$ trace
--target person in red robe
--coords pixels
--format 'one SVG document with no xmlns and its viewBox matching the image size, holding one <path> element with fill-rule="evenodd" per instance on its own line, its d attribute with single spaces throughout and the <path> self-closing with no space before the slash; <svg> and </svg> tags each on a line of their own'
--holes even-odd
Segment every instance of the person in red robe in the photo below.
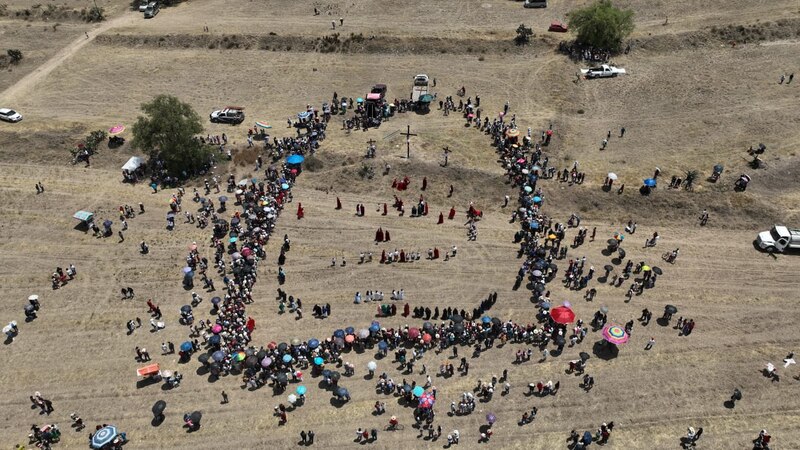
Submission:
<svg viewBox="0 0 800 450">
<path fill-rule="evenodd" d="M 304 216 L 304 208 L 303 208 L 301 203 L 298 203 L 297 216 L 297 218 L 298 220 L 303 218 Z"/>
<path fill-rule="evenodd" d="M 444 218 L 443 213 L 440 212 L 439 217 L 437 224 L 443 224 Z"/>
<path fill-rule="evenodd" d="M 388 230 L 387 229 L 384 233 L 384 242 L 389 242 L 391 240 L 390 235 Z"/>
<path fill-rule="evenodd" d="M 448 216 L 448 220 L 453 220 L 456 214 L 456 211 L 454 207 L 451 207 L 451 209 Z"/>
<path fill-rule="evenodd" d="M 439 250 L 435 246 L 433 255 L 434 253 L 433 259 L 438 259 L 439 257 Z"/>
<path fill-rule="evenodd" d="M 401 249 L 399 257 L 399 262 L 406 262 L 404 250 Z"/>
<path fill-rule="evenodd" d="M 392 184 L 392 188 L 398 188 L 398 182 L 396 178 L 394 180 L 393 178 Z"/>
<path fill-rule="evenodd" d="M 388 208 L 386 203 L 384 203 L 383 206 L 383 211 L 382 215 L 386 216 L 388 212 Z"/>
<path fill-rule="evenodd" d="M 342 209 L 342 205 L 340 200 L 338 196 L 336 199 L 336 208 L 334 209 L 338 210 Z"/>
<path fill-rule="evenodd" d="M 424 205 L 423 215 L 427 216 L 429 211 L 429 207 L 427 202 L 425 202 Z"/>
<path fill-rule="evenodd" d="M 423 177 L 421 190 L 424 191 L 426 190 L 427 186 L 427 178 L 425 177 Z"/>
<path fill-rule="evenodd" d="M 386 262 L 386 254 L 385 250 L 382 250 L 381 258 L 380 259 L 380 263 L 383 264 Z"/>
<path fill-rule="evenodd" d="M 377 242 L 383 242 L 384 236 L 384 234 L 382 228 L 380 228 L 376 231 L 375 240 Z"/>
<path fill-rule="evenodd" d="M 408 303 L 407 302 L 404 306 L 403 314 L 401 314 L 405 317 L 408 317 L 410 313 L 410 307 Z"/>
</svg>

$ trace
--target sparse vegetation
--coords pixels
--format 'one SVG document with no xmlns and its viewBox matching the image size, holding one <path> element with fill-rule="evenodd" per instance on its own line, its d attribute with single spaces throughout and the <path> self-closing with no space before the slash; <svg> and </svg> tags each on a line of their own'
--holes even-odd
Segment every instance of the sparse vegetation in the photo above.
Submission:
<svg viewBox="0 0 800 450">
<path fill-rule="evenodd" d="M 366 164 L 362 164 L 361 168 L 359 169 L 358 174 L 362 179 L 372 179 L 374 176 L 374 168 L 370 165 Z"/>
<path fill-rule="evenodd" d="M 693 190 L 693 186 L 699 175 L 699 172 L 695 170 L 687 170 L 684 175 L 684 185 L 685 189 L 689 191 Z"/>
<path fill-rule="evenodd" d="M 95 5 L 91 6 L 88 10 L 83 10 L 81 15 L 84 20 L 91 23 L 100 22 L 105 20 L 104 12 L 103 8 L 95 4 Z"/>
<path fill-rule="evenodd" d="M 8 49 L 7 52 L 8 55 L 12 64 L 18 64 L 23 58 L 23 54 L 21 50 L 17 49 Z"/>
<path fill-rule="evenodd" d="M 304 169 L 310 172 L 316 172 L 324 168 L 324 163 L 318 158 L 316 156 L 310 155 L 305 160 L 303 165 Z"/>
<path fill-rule="evenodd" d="M 516 30 L 516 35 L 514 39 L 515 44 L 520 46 L 525 45 L 530 43 L 530 40 L 533 35 L 533 31 L 531 27 L 527 27 L 522 23 Z"/>
</svg>

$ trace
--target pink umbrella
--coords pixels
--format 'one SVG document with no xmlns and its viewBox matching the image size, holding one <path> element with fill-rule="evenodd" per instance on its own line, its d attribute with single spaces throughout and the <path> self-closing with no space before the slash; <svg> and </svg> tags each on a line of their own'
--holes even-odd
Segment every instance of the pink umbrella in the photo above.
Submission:
<svg viewBox="0 0 800 450">
<path fill-rule="evenodd" d="M 124 125 L 119 124 L 112 127 L 107 132 L 111 135 L 116 135 L 122 133 L 125 129 Z"/>
<path fill-rule="evenodd" d="M 629 338 L 629 336 L 621 326 L 615 325 L 606 325 L 602 332 L 604 339 L 610 343 L 617 345 L 623 344 L 627 342 Z"/>
<path fill-rule="evenodd" d="M 351 334 L 347 335 L 346 335 L 344 339 L 346 343 L 353 343 L 355 339 L 355 336 Z"/>
<path fill-rule="evenodd" d="M 420 330 L 417 328 L 413 328 L 413 327 L 409 329 L 408 334 L 409 338 L 412 339 L 416 339 L 418 338 L 420 334 Z"/>
<path fill-rule="evenodd" d="M 430 334 L 426 333 L 425 333 L 422 338 L 423 342 L 428 343 L 431 341 L 432 337 Z"/>
<path fill-rule="evenodd" d="M 218 324 L 216 324 L 212 326 L 212 333 L 217 334 L 219 334 L 222 330 L 222 326 Z"/>
</svg>

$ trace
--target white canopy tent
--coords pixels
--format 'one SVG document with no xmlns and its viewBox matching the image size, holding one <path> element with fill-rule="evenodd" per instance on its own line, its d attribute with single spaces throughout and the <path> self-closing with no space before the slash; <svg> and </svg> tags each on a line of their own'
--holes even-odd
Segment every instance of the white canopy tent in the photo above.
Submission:
<svg viewBox="0 0 800 450">
<path fill-rule="evenodd" d="M 145 160 L 141 157 L 133 156 L 122 166 L 122 170 L 134 171 L 144 164 Z"/>
</svg>

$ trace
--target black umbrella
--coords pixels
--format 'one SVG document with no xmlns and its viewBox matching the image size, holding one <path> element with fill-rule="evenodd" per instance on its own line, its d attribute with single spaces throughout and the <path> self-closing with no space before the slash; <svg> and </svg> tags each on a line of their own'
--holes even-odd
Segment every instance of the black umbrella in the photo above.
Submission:
<svg viewBox="0 0 800 450">
<path fill-rule="evenodd" d="M 324 369 L 322 372 L 322 376 L 326 378 L 329 378 L 331 375 L 331 371 L 328 369 Z"/>
<path fill-rule="evenodd" d="M 495 325 L 501 325 L 501 320 L 499 318 L 495 317 L 493 319 L 492 317 L 491 323 Z"/>
<path fill-rule="evenodd" d="M 559 335 L 556 339 L 556 341 L 555 341 L 557 345 L 564 345 L 565 343 L 565 339 L 564 337 Z"/>
<path fill-rule="evenodd" d="M 210 372 L 214 375 L 219 375 L 220 371 L 221 371 L 221 367 L 219 363 L 215 362 L 216 363 L 212 363 L 209 367 Z"/>
<path fill-rule="evenodd" d="M 430 322 L 426 321 L 423 325 L 423 330 L 428 331 L 432 330 L 433 328 L 433 324 Z"/>
<path fill-rule="evenodd" d="M 344 397 L 349 395 L 349 391 L 345 388 L 343 387 L 339 387 L 336 391 L 336 395 L 340 397 Z"/>
<path fill-rule="evenodd" d="M 551 270 L 555 270 L 557 269 L 557 265 L 554 263 L 550 263 L 548 266 L 549 269 Z"/>
<path fill-rule="evenodd" d="M 254 355 L 246 358 L 245 363 L 246 367 L 256 367 L 259 365 L 259 361 Z"/>
<path fill-rule="evenodd" d="M 621 247 L 618 251 L 618 254 L 620 259 L 625 258 L 626 254 L 626 253 L 623 248 L 622 250 Z"/>
<path fill-rule="evenodd" d="M 464 319 L 458 314 L 454 314 L 450 316 L 450 320 L 456 324 L 458 324 L 462 323 Z"/>
<path fill-rule="evenodd" d="M 24 311 L 29 313 L 35 310 L 35 306 L 31 304 L 28 304 L 24 306 Z"/>
<path fill-rule="evenodd" d="M 604 270 L 608 271 L 606 272 L 610 272 L 615 268 L 612 265 L 608 264 L 604 266 Z"/>
<path fill-rule="evenodd" d="M 658 275 L 662 275 L 662 269 L 656 266 L 654 266 L 651 268 L 652 272 L 653 272 Z"/>
<path fill-rule="evenodd" d="M 207 353 L 203 353 L 198 357 L 198 361 L 202 364 L 205 365 L 207 364 L 209 359 L 209 355 Z"/>
<path fill-rule="evenodd" d="M 280 352 L 285 352 L 288 348 L 288 344 L 284 342 L 282 342 L 277 347 Z"/>
<path fill-rule="evenodd" d="M 607 244 L 612 246 L 617 245 L 617 240 L 615 239 L 610 239 L 606 242 L 609 243 Z"/>
<path fill-rule="evenodd" d="M 678 312 L 678 308 L 672 305 L 666 305 L 665 308 L 665 312 L 669 313 L 670 314 L 674 314 Z"/>
<path fill-rule="evenodd" d="M 411 386 L 409 384 L 405 384 L 404 386 L 403 384 L 403 391 L 406 392 L 411 392 L 412 390 Z"/>
<path fill-rule="evenodd" d="M 463 323 L 456 323 L 453 328 L 456 333 L 461 333 L 464 331 L 464 327 Z"/>
<path fill-rule="evenodd" d="M 579 355 L 580 359 L 585 362 L 586 360 L 590 359 L 590 355 L 588 353 L 584 352 L 580 352 Z"/>
<path fill-rule="evenodd" d="M 288 381 L 287 377 L 285 373 L 281 373 L 277 375 L 276 379 L 278 383 L 282 384 L 286 384 Z"/>
<path fill-rule="evenodd" d="M 339 371 L 335 371 L 333 372 L 332 372 L 330 377 L 333 381 L 337 381 L 341 379 L 341 373 L 337 372 Z"/>
<path fill-rule="evenodd" d="M 534 285 L 534 291 L 542 293 L 545 289 L 545 285 L 541 283 L 538 283 Z"/>
<path fill-rule="evenodd" d="M 156 402 L 155 403 L 152 408 L 152 412 L 155 417 L 158 417 L 162 415 L 167 405 L 165 401 L 164 400 L 160 400 Z"/>
<path fill-rule="evenodd" d="M 195 425 L 198 425 L 202 417 L 202 413 L 198 411 L 195 411 L 191 413 L 190 418 Z"/>
<path fill-rule="evenodd" d="M 180 311 L 184 313 L 188 313 L 192 311 L 192 309 L 190 305 L 185 305 L 181 307 Z"/>
<path fill-rule="evenodd" d="M 227 196 L 221 196 L 217 199 L 222 203 L 227 202 L 228 200 Z"/>
<path fill-rule="evenodd" d="M 256 356 L 260 362 L 262 360 L 267 356 L 267 352 L 263 350 L 260 350 L 256 355 Z"/>
</svg>

